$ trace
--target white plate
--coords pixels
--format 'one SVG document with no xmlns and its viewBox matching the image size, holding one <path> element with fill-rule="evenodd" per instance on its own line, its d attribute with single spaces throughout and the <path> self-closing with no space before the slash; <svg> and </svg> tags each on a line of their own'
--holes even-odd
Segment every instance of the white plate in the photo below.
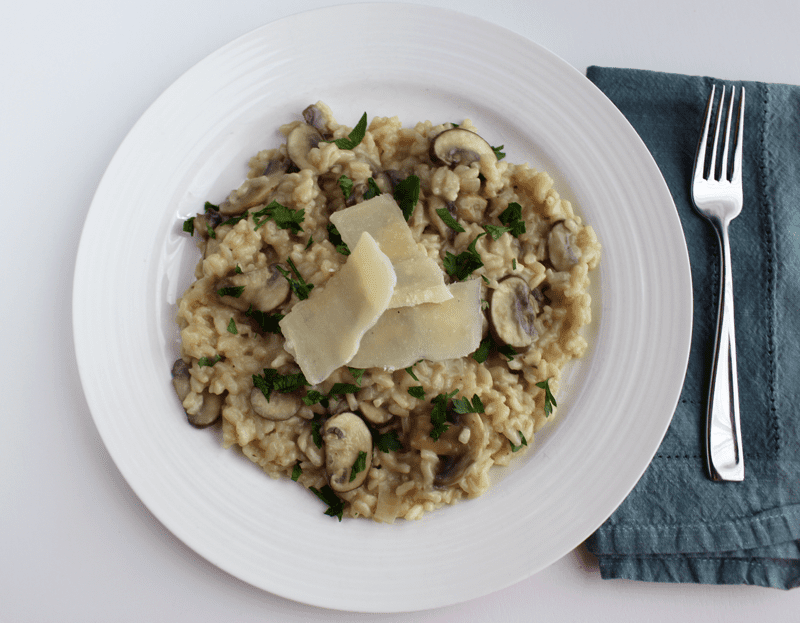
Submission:
<svg viewBox="0 0 800 623">
<path fill-rule="evenodd" d="M 415 5 L 367 4 L 312 11 L 264 26 L 218 50 L 178 79 L 142 116 L 111 161 L 89 211 L 78 254 L 74 286 L 74 333 L 80 374 L 95 422 L 113 459 L 140 499 L 173 533 L 206 559 L 246 582 L 297 601 L 343 610 L 408 611 L 452 604 L 490 593 L 540 571 L 577 546 L 613 512 L 648 466 L 672 417 L 685 373 L 691 330 L 691 283 L 685 241 L 670 194 L 650 154 L 622 115 L 584 76 L 536 44 L 492 24 L 457 13 Z M 272 480 L 236 452 L 223 450 L 214 432 L 193 430 L 187 423 L 170 385 L 170 367 L 178 352 L 174 302 L 190 282 L 198 250 L 180 231 L 181 219 L 201 209 L 205 199 L 218 202 L 243 179 L 250 155 L 279 143 L 277 128 L 319 98 L 331 106 L 340 122 L 353 126 L 365 110 L 370 117 L 398 115 L 404 122 L 473 120 L 492 145 L 505 144 L 508 159 L 546 169 L 598 234 L 605 251 L 596 273 L 591 352 L 571 372 L 561 390 L 559 419 L 484 497 L 434 512 L 420 521 L 382 525 L 367 521 L 330 519 L 316 497 L 290 482 Z"/>
</svg>

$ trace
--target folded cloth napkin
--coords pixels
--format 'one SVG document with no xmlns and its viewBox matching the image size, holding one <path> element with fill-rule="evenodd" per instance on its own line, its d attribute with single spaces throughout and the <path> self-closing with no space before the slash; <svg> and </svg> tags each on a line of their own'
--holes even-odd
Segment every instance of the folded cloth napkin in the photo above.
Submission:
<svg viewBox="0 0 800 623">
<path fill-rule="evenodd" d="M 651 581 L 758 585 L 788 589 L 800 585 L 800 86 L 746 82 L 726 82 L 708 78 L 625 69 L 590 67 L 586 74 L 626 116 L 650 150 L 670 188 L 687 239 L 693 281 L 694 317 L 692 344 L 685 383 L 670 427 L 650 466 L 627 499 L 585 544 L 597 556 L 602 577 Z M 706 474 L 704 450 L 704 423 L 719 290 L 719 248 L 711 226 L 692 208 L 690 185 L 694 156 L 708 96 L 713 83 L 746 88 L 743 174 L 745 207 L 730 227 L 745 479 L 742 483 L 713 483 Z"/>
</svg>

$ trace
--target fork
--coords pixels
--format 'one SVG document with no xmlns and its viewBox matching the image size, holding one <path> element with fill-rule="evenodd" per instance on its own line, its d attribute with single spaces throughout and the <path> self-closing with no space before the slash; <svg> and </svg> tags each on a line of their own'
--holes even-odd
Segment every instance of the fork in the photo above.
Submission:
<svg viewBox="0 0 800 623">
<path fill-rule="evenodd" d="M 716 89 L 714 84 L 706 108 L 703 130 L 697 149 L 691 189 L 694 206 L 712 225 L 719 241 L 721 253 L 721 270 L 718 317 L 706 419 L 706 457 L 710 479 L 717 481 L 742 481 L 744 477 L 744 460 L 742 448 L 739 406 L 732 278 L 728 225 L 741 211 L 743 204 L 742 177 L 743 126 L 745 90 L 741 89 L 736 124 L 736 138 L 732 162 L 732 171 L 729 171 L 728 159 L 735 91 L 732 86 L 724 133 L 724 142 L 719 170 L 717 166 L 717 153 L 725 99 L 725 87 L 723 86 L 716 117 L 709 166 L 706 170 L 707 146 Z"/>
</svg>

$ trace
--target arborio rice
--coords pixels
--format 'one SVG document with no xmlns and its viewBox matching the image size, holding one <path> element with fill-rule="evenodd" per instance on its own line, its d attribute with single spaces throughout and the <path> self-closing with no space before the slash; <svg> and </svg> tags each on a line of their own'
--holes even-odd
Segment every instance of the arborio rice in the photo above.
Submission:
<svg viewBox="0 0 800 623">
<path fill-rule="evenodd" d="M 181 331 L 181 357 L 173 367 L 173 382 L 191 424 L 202 427 L 221 419 L 225 447 L 236 445 L 270 476 L 291 478 L 316 493 L 331 516 L 366 517 L 382 522 L 416 518 L 443 505 L 486 492 L 492 465 L 504 465 L 533 440 L 535 432 L 553 418 L 562 366 L 585 353 L 588 344 L 578 331 L 591 320 L 588 272 L 599 263 L 600 246 L 591 227 L 584 225 L 567 200 L 561 199 L 549 174 L 503 160 L 502 147 L 489 147 L 468 119 L 459 124 L 422 122 L 405 128 L 397 117 L 364 119 L 353 129 L 340 125 L 322 101 L 303 111 L 303 117 L 280 128 L 287 140 L 275 149 L 261 151 L 250 160 L 248 179 L 218 206 L 210 206 L 184 224 L 184 230 L 197 235 L 202 255 L 193 282 L 180 301 L 177 318 Z M 346 246 L 329 220 L 330 215 L 379 193 L 396 196 L 418 246 L 441 267 L 447 284 L 464 279 L 481 280 L 481 343 L 474 353 L 453 360 L 420 361 L 401 369 L 339 367 L 326 379 L 311 387 L 286 347 L 279 322 L 303 298 L 317 296 L 348 259 Z"/>
</svg>

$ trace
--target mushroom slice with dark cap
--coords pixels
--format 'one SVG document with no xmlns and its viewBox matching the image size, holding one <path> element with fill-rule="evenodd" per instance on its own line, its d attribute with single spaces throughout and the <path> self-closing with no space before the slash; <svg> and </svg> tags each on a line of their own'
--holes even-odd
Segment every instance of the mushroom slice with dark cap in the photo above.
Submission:
<svg viewBox="0 0 800 623">
<path fill-rule="evenodd" d="M 372 436 L 365 422 L 357 415 L 351 412 L 344 412 L 330 418 L 325 423 L 322 432 L 326 455 L 326 469 L 330 485 L 334 491 L 343 492 L 352 490 L 360 486 L 366 479 L 372 460 Z M 365 455 L 364 468 L 353 474 L 354 466 L 362 453 Z"/>
<path fill-rule="evenodd" d="M 498 340 L 516 349 L 530 347 L 538 333 L 535 325 L 535 321 L 538 310 L 538 304 L 525 280 L 517 276 L 509 276 L 500 281 L 497 288 L 492 291 L 489 314 L 491 329 Z"/>
<path fill-rule="evenodd" d="M 461 128 L 452 128 L 442 132 L 432 139 L 429 150 L 430 159 L 435 163 L 452 167 L 460 164 L 467 165 L 480 161 L 483 156 L 496 160 L 496 156 L 490 144 L 475 132 Z"/>
<path fill-rule="evenodd" d="M 308 159 L 309 152 L 318 145 L 324 139 L 319 130 L 311 125 L 305 123 L 298 125 L 290 131 L 287 137 L 287 150 L 289 157 L 299 170 L 313 168 Z"/>
<path fill-rule="evenodd" d="M 253 308 L 266 313 L 278 307 L 288 298 L 290 291 L 290 285 L 278 269 L 276 263 L 265 267 L 229 276 L 219 281 L 217 285 L 217 291 L 223 290 L 221 298 L 227 305 L 243 312 Z M 238 296 L 232 296 L 231 292 L 243 287 Z"/>
<path fill-rule="evenodd" d="M 575 236 L 565 221 L 560 221 L 553 226 L 548 235 L 547 242 L 549 258 L 556 271 L 566 271 L 579 262 L 583 252 L 575 242 Z"/>
<path fill-rule="evenodd" d="M 242 213 L 249 208 L 265 203 L 268 198 L 278 185 L 283 177 L 284 170 L 276 170 L 267 175 L 247 179 L 239 188 L 231 192 L 226 200 L 219 205 L 219 213 L 226 216 L 234 216 Z"/>
<path fill-rule="evenodd" d="M 293 394 L 288 394 L 272 392 L 268 400 L 260 388 L 255 387 L 251 390 L 250 399 L 251 407 L 255 413 L 268 420 L 275 421 L 281 421 L 286 420 L 295 415 L 300 408 L 301 404 L 300 398 Z"/>
<path fill-rule="evenodd" d="M 202 400 L 202 405 L 197 413 L 191 414 L 186 412 L 188 423 L 197 428 L 204 428 L 214 423 L 221 416 L 221 410 L 224 399 L 223 395 L 214 394 L 206 390 L 201 394 Z M 180 357 L 172 366 L 172 383 L 180 402 L 184 401 L 191 391 L 189 365 Z"/>
<path fill-rule="evenodd" d="M 324 113 L 315 103 L 305 108 L 302 113 L 303 118 L 307 124 L 313 127 L 319 131 L 323 138 L 326 138 L 329 133 L 327 127 L 327 120 Z"/>
</svg>

